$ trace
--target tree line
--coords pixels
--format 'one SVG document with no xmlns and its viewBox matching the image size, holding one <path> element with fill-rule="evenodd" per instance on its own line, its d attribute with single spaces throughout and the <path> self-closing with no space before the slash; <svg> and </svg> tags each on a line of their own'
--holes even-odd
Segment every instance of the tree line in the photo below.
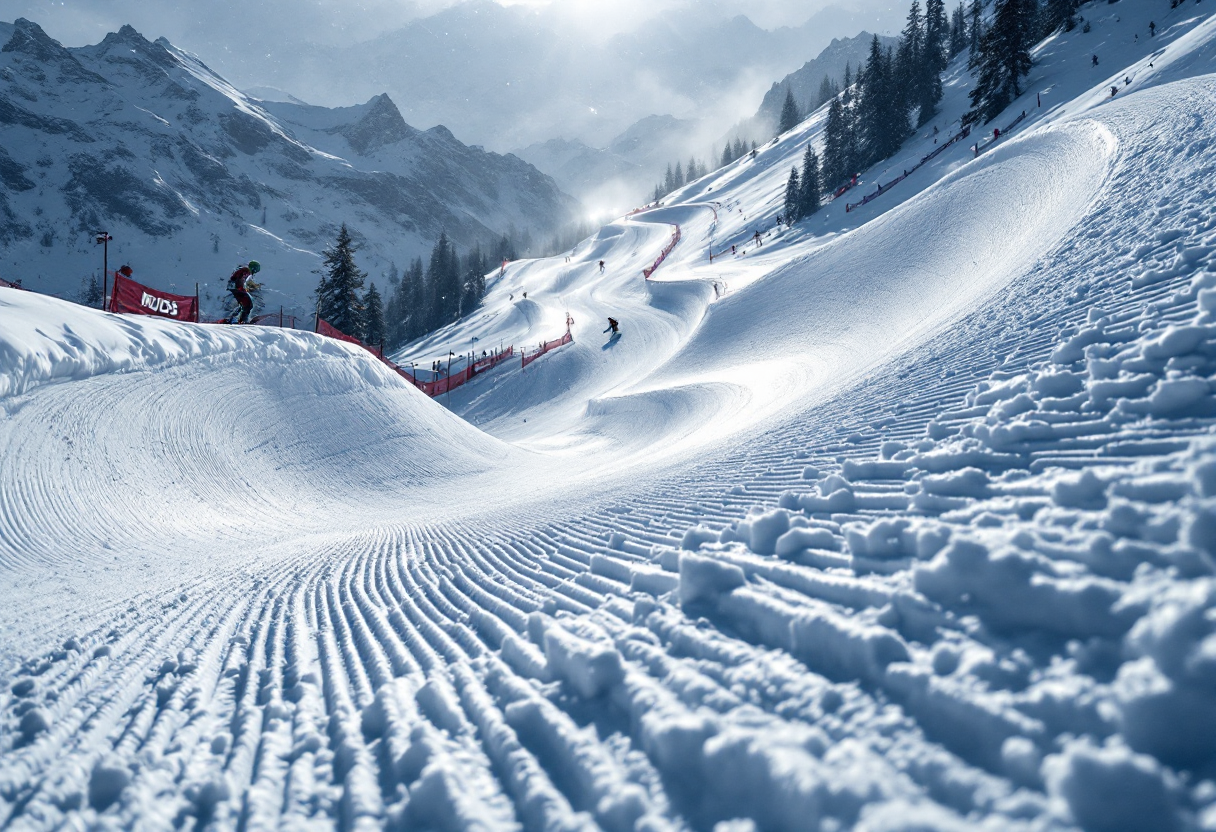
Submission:
<svg viewBox="0 0 1216 832">
<path fill-rule="evenodd" d="M 678 161 L 673 165 L 668 162 L 664 179 L 654 186 L 652 197 L 655 202 L 677 190 L 757 149 L 756 141 L 747 142 L 737 135 L 733 141 L 726 141 L 722 154 L 718 157 L 716 165 L 711 166 L 713 158 L 709 161 L 699 160 L 695 157 L 690 158 L 686 168 Z"/>
<path fill-rule="evenodd" d="M 403 272 L 393 263 L 387 276 L 387 295 L 383 294 L 355 262 L 356 245 L 347 225 L 343 223 L 332 246 L 324 250 L 318 286 L 315 294 L 318 315 L 338 329 L 369 344 L 395 349 L 460 318 L 478 307 L 486 292 L 485 276 L 504 260 L 516 260 L 519 254 L 514 236 L 505 234 L 487 250 L 476 244 L 462 256 L 446 234 L 442 233 L 426 262 L 420 257 L 414 259 Z"/>
<path fill-rule="evenodd" d="M 784 203 L 785 217 L 792 223 L 818 210 L 820 193 L 834 191 L 851 180 L 855 173 L 895 154 L 915 128 L 929 123 L 942 97 L 942 74 L 951 59 L 969 49 L 969 68 L 978 78 L 969 95 L 971 107 L 962 119 L 964 125 L 991 121 L 1022 93 L 1021 80 L 1030 73 L 1030 49 L 1036 41 L 1056 31 L 1073 29 L 1079 0 L 991 0 L 991 13 L 985 16 L 985 0 L 972 0 L 967 8 L 961 1 L 947 21 L 944 0 L 927 0 L 923 14 L 918 0 L 913 0 L 897 45 L 884 49 L 876 35 L 872 41 L 868 58 L 853 79 L 847 64 L 841 86 L 825 78 L 819 96 L 829 103 L 821 158 L 808 146 L 801 171 L 795 166 L 788 179 Z M 804 116 L 789 89 L 778 125 L 782 133 L 797 126 Z"/>
</svg>

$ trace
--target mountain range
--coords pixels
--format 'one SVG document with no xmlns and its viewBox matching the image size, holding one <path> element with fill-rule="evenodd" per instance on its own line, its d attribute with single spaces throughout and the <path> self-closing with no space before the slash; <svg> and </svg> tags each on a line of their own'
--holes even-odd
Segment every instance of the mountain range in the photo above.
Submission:
<svg viewBox="0 0 1216 832">
<path fill-rule="evenodd" d="M 560 138 L 599 148 L 646 115 L 657 113 L 706 121 L 706 135 L 694 137 L 708 144 L 757 100 L 772 81 L 794 70 L 829 44 L 833 35 L 873 27 L 875 2 L 822 8 L 801 25 L 763 29 L 741 14 L 730 17 L 691 6 L 659 12 L 641 24 L 616 33 L 598 34 L 572 24 L 557 7 L 505 6 L 491 0 L 468 0 L 355 45 L 317 45 L 294 49 L 270 42 L 244 56 L 227 54 L 249 86 L 271 86 L 315 103 L 336 104 L 386 91 L 399 103 L 405 119 L 418 124 L 444 123 L 460 138 L 502 151 Z"/>
<path fill-rule="evenodd" d="M 253 257 L 264 263 L 269 302 L 300 306 L 315 285 L 320 251 L 333 240 L 340 223 L 349 223 L 360 248 L 359 264 L 373 275 L 427 252 L 443 231 L 461 248 L 492 242 L 510 228 L 539 235 L 564 225 L 580 206 L 549 178 L 519 158 L 464 145 L 443 125 L 420 131 L 410 126 L 388 95 L 378 94 L 362 105 L 332 109 L 298 103 L 262 101 L 244 94 L 194 56 L 163 39 L 152 42 L 128 25 L 92 46 L 65 48 L 28 19 L 0 25 L 0 263 L 4 277 L 40 290 L 70 295 L 102 263 L 92 235 L 102 229 L 114 235 L 109 264 L 130 263 L 139 277 L 166 288 L 219 294 L 234 263 Z"/>
</svg>

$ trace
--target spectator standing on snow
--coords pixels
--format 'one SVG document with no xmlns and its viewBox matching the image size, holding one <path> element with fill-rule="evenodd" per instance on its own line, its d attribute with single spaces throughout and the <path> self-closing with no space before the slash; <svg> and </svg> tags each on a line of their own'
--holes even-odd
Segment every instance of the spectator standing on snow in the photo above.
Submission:
<svg viewBox="0 0 1216 832">
<path fill-rule="evenodd" d="M 605 261 L 601 259 L 598 263 L 600 273 L 603 274 L 605 271 Z"/>
<path fill-rule="evenodd" d="M 1156 30 L 1155 22 L 1150 21 L 1149 27 L 1150 31 L 1150 36 L 1155 36 L 1155 28 Z"/>
<path fill-rule="evenodd" d="M 1095 53 L 1092 57 L 1092 66 L 1096 67 L 1100 64 L 1099 63 L 1098 57 Z"/>
</svg>

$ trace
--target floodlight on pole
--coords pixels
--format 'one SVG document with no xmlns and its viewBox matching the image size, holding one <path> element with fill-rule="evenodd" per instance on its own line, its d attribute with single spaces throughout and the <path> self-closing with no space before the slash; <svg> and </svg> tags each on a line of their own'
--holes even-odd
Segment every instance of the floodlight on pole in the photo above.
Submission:
<svg viewBox="0 0 1216 832">
<path fill-rule="evenodd" d="M 100 231 L 95 234 L 95 243 L 103 245 L 103 277 L 102 307 L 103 311 L 105 307 L 105 300 L 108 284 L 108 242 L 114 238 L 105 231 Z"/>
</svg>

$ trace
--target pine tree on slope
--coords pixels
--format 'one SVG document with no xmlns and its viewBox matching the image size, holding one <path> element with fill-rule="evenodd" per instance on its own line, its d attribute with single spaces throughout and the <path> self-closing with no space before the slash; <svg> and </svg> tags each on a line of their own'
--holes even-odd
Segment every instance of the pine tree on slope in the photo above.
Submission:
<svg viewBox="0 0 1216 832">
<path fill-rule="evenodd" d="M 323 251 L 322 276 L 316 292 L 318 314 L 330 324 L 345 333 L 354 337 L 362 337 L 363 303 L 361 294 L 366 274 L 358 269 L 354 260 L 355 246 L 344 222 L 340 228 L 334 246 Z"/>
<path fill-rule="evenodd" d="M 925 29 L 919 84 L 920 97 L 918 102 L 919 112 L 918 126 L 922 126 L 930 121 L 943 94 L 941 74 L 946 69 L 949 31 L 949 27 L 946 17 L 944 0 L 926 0 Z"/>
<path fill-rule="evenodd" d="M 996 0 L 992 23 L 985 32 L 981 42 L 978 77 L 975 86 L 969 94 L 972 108 L 964 117 L 964 123 L 989 122 L 1002 112 L 1017 97 L 1021 95 L 1020 79 L 1029 74 L 1031 66 L 1029 29 L 1030 5 L 1026 0 Z"/>
<path fill-rule="evenodd" d="M 923 61 L 924 39 L 924 25 L 921 18 L 919 0 L 913 0 L 909 10 L 906 24 L 898 44 L 895 62 L 891 69 L 892 76 L 889 81 L 893 94 L 901 107 L 908 111 L 918 106 L 922 97 L 921 87 L 924 82 Z"/>
<path fill-rule="evenodd" d="M 801 187 L 799 211 L 799 217 L 804 218 L 810 216 L 820 209 L 820 166 L 818 157 L 812 146 L 808 143 L 804 156 L 801 178 Z"/>
<path fill-rule="evenodd" d="M 369 286 L 363 298 L 363 318 L 362 337 L 365 343 L 371 346 L 384 344 L 386 340 L 386 334 L 385 311 L 381 296 L 373 281 Z"/>
<path fill-rule="evenodd" d="M 405 316 L 403 329 L 405 342 L 414 340 L 427 332 L 428 312 L 426 308 L 426 293 L 423 261 L 421 257 L 417 257 L 402 277 L 401 291 Z"/>
<path fill-rule="evenodd" d="M 787 87 L 787 94 L 781 111 L 778 128 L 778 135 L 782 134 L 791 130 L 799 124 L 802 118 L 798 105 L 794 97 L 791 87 Z"/>
<path fill-rule="evenodd" d="M 456 319 L 459 313 L 462 300 L 462 290 L 458 255 L 444 232 L 432 251 L 426 281 L 430 313 L 430 330 L 435 330 Z"/>
<path fill-rule="evenodd" d="M 822 165 L 822 174 L 825 190 L 833 191 L 846 181 L 852 173 L 849 167 L 848 128 L 844 106 L 839 98 L 835 98 L 829 104 L 827 119 L 824 132 L 824 149 Z"/>
<path fill-rule="evenodd" d="M 1041 13 L 1041 33 L 1046 36 L 1061 28 L 1065 31 L 1071 31 L 1075 28 L 1076 22 L 1074 13 L 1078 4 L 1073 0 L 1046 0 Z"/>
<path fill-rule="evenodd" d="M 783 209 L 787 224 L 791 224 L 801 218 L 800 208 L 801 204 L 801 186 L 797 168 L 792 166 L 786 189 Z"/>
<path fill-rule="evenodd" d="M 949 50 L 949 58 L 953 58 L 964 51 L 968 45 L 966 13 L 961 1 L 952 14 L 950 31 Z"/>
<path fill-rule="evenodd" d="M 974 69 L 979 56 L 984 29 L 983 12 L 983 0 L 972 0 L 968 13 L 969 22 L 968 37 L 970 53 L 969 66 Z"/>
</svg>

